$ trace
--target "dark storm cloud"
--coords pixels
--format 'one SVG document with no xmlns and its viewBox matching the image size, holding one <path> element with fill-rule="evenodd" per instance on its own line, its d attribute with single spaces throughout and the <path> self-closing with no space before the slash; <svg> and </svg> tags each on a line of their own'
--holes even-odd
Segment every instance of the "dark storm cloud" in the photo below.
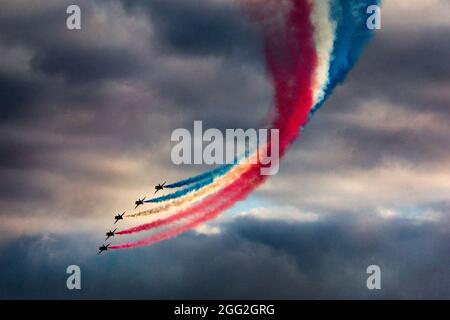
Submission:
<svg viewBox="0 0 450 320">
<path fill-rule="evenodd" d="M 0 263 L 0 297 L 7 298 L 112 298 L 128 299 L 135 298 L 191 299 L 195 298 L 226 299 L 364 298 L 450 298 L 448 262 L 449 233 L 435 223 L 417 224 L 399 220 L 373 227 L 360 226 L 354 217 L 348 216 L 344 219 L 309 224 L 263 221 L 241 218 L 222 226 L 222 234 L 211 236 L 188 234 L 171 241 L 148 248 L 109 253 L 99 257 L 84 250 L 90 248 L 95 251 L 95 243 L 87 237 L 80 241 L 79 236 L 59 238 L 26 238 L 1 248 L 2 259 Z M 71 264 L 78 264 L 82 271 L 82 290 L 77 292 L 65 289 L 65 268 Z M 369 291 L 366 287 L 366 268 L 372 264 L 380 265 L 382 273 L 382 291 Z"/>
<path fill-rule="evenodd" d="M 413 110 L 418 110 L 430 112 L 437 112 L 444 117 L 449 117 L 448 102 L 436 94 L 427 94 L 426 90 L 438 85 L 447 86 L 450 80 L 450 63 L 447 57 L 450 53 L 450 36 L 447 28 L 437 28 L 433 30 L 416 31 L 413 35 L 408 35 L 406 31 L 400 31 L 388 29 L 383 29 L 376 33 L 374 41 L 369 45 L 357 66 L 351 73 L 339 100 L 335 100 L 340 108 L 333 108 L 336 113 L 346 110 L 353 110 L 365 100 L 374 98 L 404 105 Z"/>
<path fill-rule="evenodd" d="M 17 207 L 20 204 L 26 199 L 35 205 L 43 205 L 49 201 L 53 200 L 54 196 L 51 189 L 47 186 L 36 180 L 30 180 L 30 175 L 20 175 L 17 171 L 4 169 L 3 166 L 0 172 L 2 179 L 2 184 L 0 184 L 0 202 L 5 203 L 2 207 L 2 215 L 10 215 L 13 210 L 15 215 L 19 215 L 20 213 Z"/>
<path fill-rule="evenodd" d="M 450 37 L 447 28 L 436 28 L 432 30 L 425 30 L 408 36 L 407 31 L 399 31 L 394 33 L 383 30 L 377 35 L 378 41 L 372 44 L 366 55 L 367 67 L 367 76 L 375 78 L 381 85 L 383 80 L 403 80 L 410 79 L 411 82 L 417 83 L 418 86 L 426 84 L 430 81 L 434 82 L 449 81 L 450 64 L 446 58 L 450 48 Z M 353 77 L 357 78 L 362 77 L 361 73 L 356 72 Z M 383 72 L 380 73 L 380 67 Z"/>
<path fill-rule="evenodd" d="M 18 8 L 14 11 L 14 4 L 9 4 L 11 11 L 7 10 L 0 15 L 0 27 L 2 31 L 1 40 L 10 45 L 22 46 L 33 52 L 33 58 L 30 64 L 34 70 L 52 76 L 59 76 L 67 80 L 77 82 L 86 82 L 110 79 L 122 78 L 138 71 L 140 66 L 140 57 L 136 55 L 132 47 L 126 46 L 119 47 L 115 44 L 114 39 L 107 39 L 111 35 L 106 32 L 102 34 L 96 33 L 99 23 L 95 13 L 102 8 L 98 3 L 92 3 L 83 0 L 79 4 L 82 9 L 83 30 L 75 31 L 66 30 L 66 9 L 70 1 L 44 3 L 34 12 Z M 97 42 L 90 38 L 98 36 Z"/>
<path fill-rule="evenodd" d="M 40 100 L 51 98 L 60 92 L 64 93 L 65 99 L 71 91 L 82 90 L 91 97 L 93 95 L 80 86 L 101 80 L 112 81 L 129 81 L 142 84 L 149 90 L 157 90 L 160 96 L 171 100 L 164 108 L 185 111 L 190 123 L 197 111 L 228 108 L 240 109 L 254 105 L 261 105 L 261 110 L 267 105 L 267 101 L 256 103 L 246 93 L 254 91 L 254 65 L 263 73 L 260 64 L 260 41 L 253 26 L 245 19 L 236 6 L 228 4 L 211 4 L 207 2 L 199 1 L 193 4 L 185 1 L 133 2 L 132 8 L 127 13 L 120 10 L 119 2 L 80 2 L 83 15 L 83 27 L 81 31 L 70 32 L 65 29 L 65 2 L 51 2 L 35 10 L 20 10 L 11 1 L 0 20 L 0 26 L 4 32 L 2 38 L 7 45 L 21 46 L 30 50 L 32 57 L 30 64 L 34 71 L 50 78 L 55 77 L 72 82 L 67 86 L 59 86 L 55 92 L 48 90 L 47 95 Z M 213 59 L 226 59 L 226 61 L 197 60 L 198 71 L 186 70 L 183 65 L 172 65 L 170 59 L 189 61 L 196 53 L 164 45 L 170 42 L 171 33 L 165 33 L 165 27 L 183 24 L 179 31 L 196 37 L 197 41 L 185 40 L 200 49 L 203 45 L 213 47 L 205 49 Z M 127 21 L 134 19 L 143 23 L 143 17 L 139 14 L 142 10 L 141 5 L 149 11 L 148 22 L 154 27 L 155 40 L 147 33 L 138 34 L 133 30 L 127 30 Z M 213 121 L 220 119 L 215 112 L 202 112 L 202 116 Z M 44 79 L 44 90 L 55 86 L 55 80 Z M 99 12 L 105 14 L 108 19 L 104 22 L 95 15 Z M 244 64 L 242 54 L 235 56 L 236 52 L 246 52 L 247 58 Z M 211 31 L 217 38 L 217 42 L 212 41 L 208 35 Z M 151 100 L 152 109 L 160 108 L 155 101 Z M 234 120 L 226 113 L 225 119 L 230 123 Z M 220 77 L 211 78 L 213 72 L 221 73 Z M 194 21 L 203 27 L 196 31 Z M 236 97 L 230 98 L 229 91 L 235 92 Z M 202 66 L 206 67 L 207 74 L 202 74 Z M 230 50 L 220 47 L 224 42 Z M 116 29 L 124 34 L 117 35 Z M 242 65 L 250 69 L 243 70 Z M 61 104 L 58 100 L 52 104 Z M 91 101 L 84 101 L 86 106 Z M 152 53 L 160 56 L 155 58 Z M 97 86 L 102 84 L 92 83 Z"/>
<path fill-rule="evenodd" d="M 92 48 L 88 49 L 80 48 L 75 48 L 65 45 L 57 47 L 48 48 L 44 51 L 37 54 L 30 63 L 37 70 L 51 76 L 61 76 L 69 81 L 86 83 L 87 82 L 113 78 L 119 78 L 127 76 L 139 70 L 139 66 L 136 62 L 136 57 L 129 53 L 126 48 L 119 49 L 103 48 Z"/>
<path fill-rule="evenodd" d="M 212 127 L 221 129 L 234 127 L 245 128 L 263 125 L 265 113 L 271 98 L 271 88 L 261 80 L 265 74 L 261 46 L 261 39 L 255 24 L 247 18 L 236 4 L 220 1 L 204 1 L 200 0 L 188 1 L 177 0 L 173 1 L 126 1 L 122 1 L 130 11 L 146 11 L 156 31 L 156 37 L 161 54 L 176 57 L 186 61 L 191 59 L 193 66 L 198 65 L 196 70 L 191 67 L 186 69 L 182 64 L 177 68 L 169 67 L 159 71 L 157 84 L 161 95 L 168 98 L 176 105 L 176 109 L 183 111 L 184 117 L 180 121 L 180 126 L 191 126 L 193 121 L 200 119 L 204 121 L 205 127 Z M 257 121 L 244 117 L 236 117 L 235 113 L 251 107 Z M 211 77 L 213 69 L 217 76 Z"/>
<path fill-rule="evenodd" d="M 260 38 L 258 36 L 255 26 L 250 23 L 248 19 L 243 19 L 243 14 L 235 4 L 224 2 L 214 2 L 198 0 L 188 1 L 179 0 L 171 1 L 158 0 L 154 1 L 143 1 L 123 0 L 127 7 L 135 8 L 136 6 L 146 9 L 155 26 L 158 31 L 161 42 L 167 46 L 169 51 L 178 51 L 185 54 L 204 55 L 228 55 L 238 54 L 252 60 L 259 55 Z"/>
<path fill-rule="evenodd" d="M 37 89 L 30 80 L 21 78 L 10 74 L 0 72 L 0 99 L 2 106 L 0 109 L 0 117 L 1 121 L 9 120 L 13 118 L 25 116 L 24 111 L 29 105 L 33 103 L 33 99 L 37 98 L 38 94 Z"/>
<path fill-rule="evenodd" d="M 205 128 L 212 127 L 221 129 L 234 127 L 245 128 L 263 125 L 266 111 L 271 99 L 271 90 L 267 83 L 261 80 L 264 76 L 263 58 L 261 54 L 261 39 L 256 26 L 247 19 L 236 4 L 219 1 L 215 2 L 197 0 L 193 1 L 156 1 L 123 1 L 130 11 L 146 11 L 153 26 L 161 55 L 168 57 L 165 67 L 150 70 L 151 75 L 157 73 L 156 85 L 161 95 L 171 101 L 177 111 L 183 111 L 183 119 L 178 119 L 179 127 L 191 127 L 194 120 L 203 120 Z M 255 116 L 253 120 L 246 117 L 236 117 L 236 112 L 251 108 Z M 187 61 L 192 61 L 190 66 L 170 61 L 170 57 Z"/>
</svg>

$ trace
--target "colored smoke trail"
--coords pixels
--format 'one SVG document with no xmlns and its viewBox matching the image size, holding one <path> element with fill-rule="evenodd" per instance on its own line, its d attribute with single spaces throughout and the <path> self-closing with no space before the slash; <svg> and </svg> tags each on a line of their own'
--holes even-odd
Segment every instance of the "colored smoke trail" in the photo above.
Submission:
<svg viewBox="0 0 450 320">
<path fill-rule="evenodd" d="M 158 207 L 143 211 L 138 213 L 127 215 L 127 217 L 138 217 L 151 215 L 165 212 L 175 207 L 178 208 L 186 204 L 190 204 L 194 201 L 198 201 L 202 199 L 206 196 L 215 192 L 228 185 L 246 171 L 247 171 L 250 165 L 252 165 L 248 162 L 235 167 L 226 175 L 218 178 L 213 184 L 206 186 L 206 187 L 186 195 L 184 197 L 178 198 Z"/>
<path fill-rule="evenodd" d="M 146 203 L 157 203 L 169 201 L 181 198 L 186 196 L 213 183 L 215 183 L 217 179 L 228 174 L 235 167 L 244 164 L 249 161 L 255 154 L 251 155 L 245 155 L 240 156 L 236 159 L 234 163 L 224 165 L 220 167 L 196 176 L 167 185 L 166 188 L 177 188 L 182 186 L 189 185 L 188 187 L 166 195 L 144 201 Z"/>
<path fill-rule="evenodd" d="M 182 225 L 156 234 L 138 241 L 112 246 L 110 248 L 111 250 L 134 248 L 150 245 L 176 236 L 193 228 L 205 222 L 214 218 L 233 204 L 226 200 L 218 201 L 209 197 L 202 203 L 195 206 L 190 209 L 181 212 L 177 214 L 177 217 L 173 216 L 165 219 L 161 219 L 148 224 L 144 230 L 149 230 L 178 221 L 183 218 L 191 216 L 193 211 L 200 213 L 198 217 L 193 219 Z M 233 203 L 242 199 L 245 195 L 244 191 L 231 185 L 224 189 L 227 193 L 228 192 Z M 248 179 L 252 179 L 251 174 L 254 171 L 247 171 Z M 120 235 L 125 233 L 116 233 Z M 249 188 L 250 184 L 246 186 Z M 259 176 L 260 178 L 265 176 Z M 141 227 L 136 227 L 137 229 Z"/>
<path fill-rule="evenodd" d="M 315 39 L 318 48 L 320 65 L 317 70 L 324 84 L 319 88 L 320 92 L 315 95 L 316 98 L 315 105 L 308 116 L 310 121 L 314 115 L 323 105 L 326 99 L 331 93 L 336 86 L 343 82 L 350 69 L 354 66 L 362 52 L 363 49 L 372 36 L 372 32 L 365 27 L 366 22 L 365 9 L 371 5 L 377 5 L 381 2 L 378 0 L 331 0 L 329 1 L 316 1 L 314 9 L 316 13 L 313 18 L 316 28 L 320 28 L 323 32 L 319 37 L 316 32 Z M 220 173 L 220 167 L 195 177 L 189 178 L 173 184 L 174 187 L 196 182 L 207 178 L 216 177 L 227 173 L 227 169 Z M 281 10 L 278 1 L 272 0 L 272 6 L 265 14 L 255 13 L 255 9 L 251 15 L 260 19 L 267 19 L 267 16 L 272 15 L 275 9 Z M 199 189 L 213 182 L 213 179 L 209 179 L 201 185 L 193 186 L 192 190 L 188 190 L 172 195 L 171 199 L 184 196 L 185 194 Z M 260 5 L 261 0 L 241 0 L 247 7 Z M 326 23 L 330 18 L 334 23 Z"/>
<path fill-rule="evenodd" d="M 150 215 L 165 212 L 173 208 L 182 206 L 200 200 L 206 196 L 215 192 L 229 184 L 246 170 L 252 163 L 256 163 L 258 154 L 256 153 L 245 159 L 242 159 L 238 165 L 227 168 L 228 172 L 227 174 L 222 176 L 218 175 L 213 178 L 208 178 L 201 182 L 192 186 L 187 191 L 187 188 L 181 190 L 165 196 L 154 199 L 151 199 L 157 201 L 147 201 L 150 202 L 165 202 L 165 204 L 153 209 L 143 211 L 138 213 L 127 215 L 127 217 L 137 217 Z"/>
<path fill-rule="evenodd" d="M 192 185 L 185 188 L 169 194 L 155 198 L 144 201 L 146 203 L 158 203 L 172 200 L 185 196 L 202 188 L 213 183 L 216 177 L 213 175 L 209 175 L 208 177 Z"/>
<path fill-rule="evenodd" d="M 326 1 L 318 1 L 313 7 L 312 18 L 316 28 L 321 32 L 315 32 L 315 41 L 320 58 L 316 72 L 315 87 L 315 103 L 317 104 L 320 100 L 324 98 L 324 94 L 323 89 L 328 80 L 327 76 L 331 54 L 333 41 L 333 36 L 335 29 L 334 24 L 329 22 L 330 8 Z M 213 183 L 218 176 L 225 175 L 235 164 L 229 164 L 224 166 L 196 176 L 168 185 L 168 187 L 179 187 L 201 181 L 186 188 L 167 195 L 145 201 L 148 203 L 157 203 L 172 200 L 183 197 L 192 192 L 203 188 Z M 270 16 L 266 16 L 261 19 L 271 19 Z M 252 16 L 261 16 L 261 14 L 254 14 Z M 253 7 L 253 12 L 258 9 Z M 273 11 L 265 15 L 271 15 Z M 266 30 L 269 34 L 271 30 Z M 277 4 L 276 1 L 272 3 Z"/>
<path fill-rule="evenodd" d="M 280 157 L 284 154 L 286 149 L 295 139 L 299 133 L 299 127 L 307 121 L 312 102 L 312 84 L 316 60 L 314 45 L 311 39 L 312 27 L 308 19 L 304 19 L 303 27 L 298 25 L 289 29 L 295 34 L 290 37 L 297 37 L 304 40 L 301 46 L 294 43 L 288 44 L 286 50 L 292 53 L 292 59 L 288 65 L 281 65 L 293 73 L 280 76 L 276 73 L 279 72 L 276 58 L 272 59 L 271 47 L 266 47 L 270 73 L 274 75 L 272 79 L 279 94 L 276 105 L 279 113 L 278 118 L 273 126 L 280 129 Z M 196 206 L 191 209 L 170 217 L 123 231 L 116 234 L 128 234 L 148 230 L 152 228 L 174 222 L 198 211 Z M 260 177 L 259 179 L 249 179 L 245 176 L 238 178 L 232 186 L 231 190 L 242 188 L 253 191 L 248 185 L 250 181 L 255 187 L 260 184 L 252 181 L 264 181 L 267 176 L 260 176 L 260 163 L 249 172 Z M 215 201 L 227 199 L 228 188 L 222 189 L 227 185 L 226 181 L 233 181 L 235 177 L 227 177 L 208 189 L 201 190 L 199 194 L 204 195 L 219 190 L 216 197 L 210 198 Z M 177 203 L 145 211 L 132 216 L 155 214 L 175 206 L 198 199 L 196 194 L 192 194 L 192 197 L 186 198 Z M 171 199 L 176 196 L 176 192 L 168 196 L 157 198 L 158 202 Z M 309 12 L 303 8 L 293 12 L 299 15 Z M 208 203 L 202 202 L 200 207 L 211 205 Z M 293 58 L 303 56 L 302 60 Z M 299 18 L 292 16 L 294 20 Z"/>
<path fill-rule="evenodd" d="M 204 180 L 213 178 L 224 174 L 231 170 L 233 168 L 234 164 L 228 164 L 220 167 L 193 177 L 188 178 L 174 183 L 166 185 L 165 188 L 177 188 L 198 182 Z"/>
<path fill-rule="evenodd" d="M 156 220 L 152 222 L 122 231 L 116 232 L 117 235 L 121 235 L 137 233 L 137 232 L 146 231 L 169 224 L 191 216 L 192 215 L 203 211 L 207 211 L 214 207 L 223 202 L 228 202 L 223 199 L 218 199 L 213 196 L 209 196 L 200 203 L 191 207 L 181 211 L 173 215 L 163 219 Z M 222 190 L 232 193 L 230 192 L 237 192 L 240 190 L 233 185 L 235 184 L 231 184 Z M 243 179 L 251 179 L 252 171 L 256 168 L 252 168 L 252 170 L 247 170 L 243 175 Z"/>
<path fill-rule="evenodd" d="M 310 9 L 307 1 L 294 0 L 288 23 L 292 24 L 287 29 L 287 41 L 285 50 L 290 53 L 290 59 L 280 65 L 273 53 L 270 42 L 266 43 L 265 51 L 268 69 L 274 83 L 276 95 L 276 103 L 278 115 L 273 127 L 280 129 L 280 138 L 279 145 L 280 155 L 284 154 L 287 148 L 295 139 L 299 133 L 299 129 L 302 124 L 306 123 L 310 109 L 313 103 L 312 86 L 316 64 L 316 54 L 312 37 L 313 27 L 308 17 Z M 127 230 L 128 233 L 138 232 L 166 224 L 172 223 L 202 211 L 215 203 L 223 203 L 219 208 L 207 213 L 206 217 L 214 216 L 214 214 L 232 206 L 235 202 L 246 198 L 249 193 L 268 177 L 260 174 L 261 164 L 251 165 L 249 170 L 242 175 L 227 187 L 208 197 L 201 202 L 168 218 Z M 120 234 L 124 234 L 123 230 Z"/>
<path fill-rule="evenodd" d="M 185 188 L 169 194 L 159 197 L 151 199 L 144 201 L 146 203 L 159 203 L 182 198 L 183 197 L 191 195 L 192 193 L 208 186 L 214 183 L 219 178 L 225 176 L 225 173 L 229 174 L 230 170 L 234 168 L 235 164 L 231 164 L 219 168 L 210 172 L 205 173 L 202 179 L 194 177 L 198 182 L 191 185 Z M 240 165 L 248 160 L 243 160 L 239 165 Z M 178 182 L 171 185 L 179 185 L 180 183 Z M 203 176 L 200 175 L 196 177 Z M 184 180 L 186 181 L 190 179 Z"/>
<path fill-rule="evenodd" d="M 284 34 L 277 34 L 270 30 L 265 30 L 264 49 L 267 69 L 275 89 L 275 103 L 278 114 L 271 127 L 280 129 L 280 157 L 284 155 L 288 147 L 299 136 L 299 131 L 322 105 L 335 86 L 340 83 L 356 61 L 370 37 L 371 32 L 365 26 L 365 10 L 369 4 L 379 4 L 374 0 L 337 0 L 323 1 L 291 0 L 291 6 L 286 18 L 286 25 L 281 28 Z M 113 247 L 115 249 L 129 248 L 148 245 L 173 237 L 213 218 L 239 201 L 244 199 L 259 185 L 265 180 L 267 176 L 260 176 L 260 164 L 253 166 L 226 187 L 213 191 L 201 201 L 169 218 L 160 220 L 158 226 L 176 222 L 182 219 L 194 217 L 187 223 L 138 241 Z M 325 26 L 325 20 L 334 25 Z M 319 7 L 327 3 L 329 8 Z M 194 196 L 190 201 L 199 201 Z"/>
</svg>

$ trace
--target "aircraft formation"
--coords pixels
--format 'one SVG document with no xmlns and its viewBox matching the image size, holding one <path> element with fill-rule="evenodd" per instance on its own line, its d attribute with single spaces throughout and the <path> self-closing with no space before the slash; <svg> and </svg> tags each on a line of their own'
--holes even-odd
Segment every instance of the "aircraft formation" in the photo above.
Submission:
<svg viewBox="0 0 450 320">
<path fill-rule="evenodd" d="M 138 198 L 139 199 L 135 201 L 135 208 L 133 209 L 137 209 L 139 206 L 144 205 L 146 199 L 146 195 L 142 199 Z M 125 216 L 126 211 L 123 212 L 118 214 L 114 216 L 115 221 L 114 222 L 115 225 L 118 221 L 123 220 L 124 214 Z M 114 237 L 116 233 L 117 229 L 116 227 L 114 230 L 111 230 L 106 233 L 106 237 L 105 242 L 111 237 Z M 99 256 L 102 252 L 107 251 L 111 243 L 107 243 L 109 244 L 103 244 L 103 245 L 99 247 L 99 251 L 98 254 Z M 159 191 L 164 189 L 166 182 L 164 182 L 164 183 L 156 185 L 154 194 L 155 194 Z"/>
</svg>

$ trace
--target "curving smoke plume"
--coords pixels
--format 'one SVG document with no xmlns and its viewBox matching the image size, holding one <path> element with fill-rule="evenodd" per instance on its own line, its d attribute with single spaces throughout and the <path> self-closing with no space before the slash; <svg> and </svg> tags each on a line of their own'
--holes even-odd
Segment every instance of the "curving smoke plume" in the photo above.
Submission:
<svg viewBox="0 0 450 320">
<path fill-rule="evenodd" d="M 242 5 L 250 17 L 259 22 L 262 32 L 267 72 L 272 82 L 275 94 L 276 115 L 270 127 L 279 129 L 279 149 L 281 158 L 300 134 L 302 129 L 322 105 L 335 87 L 342 82 L 349 71 L 354 65 L 371 35 L 371 31 L 366 28 L 366 8 L 379 2 L 374 0 L 241 0 Z M 261 163 L 251 164 L 240 162 L 228 167 L 227 166 L 169 185 L 173 187 L 188 186 L 183 189 L 163 197 L 157 198 L 150 202 L 164 202 L 162 206 L 146 212 L 157 213 L 171 209 L 179 209 L 172 216 L 133 228 L 121 231 L 116 234 L 129 234 L 179 222 L 182 223 L 141 240 L 109 247 L 113 249 L 131 248 L 149 245 L 178 235 L 214 218 L 237 202 L 244 199 L 268 177 L 260 174 Z M 271 145 L 266 145 L 251 156 L 256 156 Z M 144 211 L 136 216 L 146 215 Z"/>
</svg>

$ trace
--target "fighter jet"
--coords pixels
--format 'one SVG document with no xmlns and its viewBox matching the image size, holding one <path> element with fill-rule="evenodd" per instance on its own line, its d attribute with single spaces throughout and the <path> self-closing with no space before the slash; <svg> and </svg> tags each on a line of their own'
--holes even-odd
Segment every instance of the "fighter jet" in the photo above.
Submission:
<svg viewBox="0 0 450 320">
<path fill-rule="evenodd" d="M 159 190 L 163 190 L 164 189 L 164 185 L 167 183 L 165 181 L 164 183 L 156 185 L 155 188 L 156 192 L 155 190 L 155 195 Z"/>
<path fill-rule="evenodd" d="M 115 224 L 120 220 L 124 219 L 123 218 L 123 215 L 126 213 L 124 212 L 121 214 L 119 214 L 114 217 L 116 219 L 114 223 Z"/>
<path fill-rule="evenodd" d="M 107 232 L 106 235 L 108 237 L 104 240 L 106 241 L 111 237 L 113 237 L 114 236 L 117 229 L 117 227 L 115 230 Z"/>
<path fill-rule="evenodd" d="M 145 197 L 141 200 L 142 199 L 137 199 L 139 200 L 135 201 L 135 209 L 141 205 L 145 204 L 144 203 L 144 200 L 147 198 Z"/>
<path fill-rule="evenodd" d="M 104 244 L 100 247 L 99 248 L 98 256 L 99 255 L 104 251 L 107 251 L 111 243 L 110 243 L 107 245 Z"/>
</svg>

